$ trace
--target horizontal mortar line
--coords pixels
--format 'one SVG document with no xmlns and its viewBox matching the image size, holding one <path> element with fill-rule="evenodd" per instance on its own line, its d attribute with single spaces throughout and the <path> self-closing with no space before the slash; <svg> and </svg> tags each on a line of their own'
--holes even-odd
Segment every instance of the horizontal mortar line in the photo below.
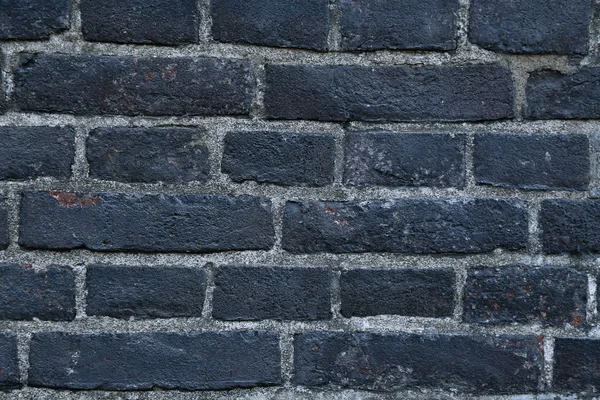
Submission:
<svg viewBox="0 0 600 400">
<path fill-rule="evenodd" d="M 160 267 L 171 266 L 203 267 L 209 263 L 217 265 L 272 266 L 323 267 L 341 269 L 364 268 L 368 269 L 385 268 L 393 269 L 422 268 L 481 267 L 502 267 L 520 265 L 547 267 L 566 267 L 595 272 L 600 269 L 600 254 L 583 256 L 555 255 L 531 255 L 526 253 L 510 252 L 476 254 L 448 255 L 374 253 L 334 254 L 330 253 L 300 254 L 272 251 L 248 251 L 196 254 L 184 253 L 97 252 L 86 250 L 56 251 L 30 250 L 18 248 L 0 251 L 0 262 L 31 264 L 35 266 L 62 265 L 78 265 L 107 264 L 137 266 L 155 265 Z"/>
</svg>

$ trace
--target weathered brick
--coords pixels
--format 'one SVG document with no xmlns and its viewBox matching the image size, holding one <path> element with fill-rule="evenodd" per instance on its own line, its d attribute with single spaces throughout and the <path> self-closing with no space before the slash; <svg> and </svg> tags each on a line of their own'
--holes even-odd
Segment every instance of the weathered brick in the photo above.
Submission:
<svg viewBox="0 0 600 400">
<path fill-rule="evenodd" d="M 465 164 L 464 159 L 465 135 L 427 134 L 421 134 L 385 132 L 347 132 L 345 143 L 345 155 L 344 184 L 351 186 L 381 185 L 390 186 L 425 186 L 448 187 L 463 187 L 465 183 Z"/>
<path fill-rule="evenodd" d="M 477 268 L 469 270 L 464 291 L 463 303 L 464 307 L 463 318 L 464 322 L 491 324 L 526 323 L 540 323 L 544 325 L 560 326 L 566 324 L 577 326 L 585 322 L 587 294 L 587 277 L 584 273 L 568 268 L 556 268 L 525 266 L 486 268 Z"/>
<path fill-rule="evenodd" d="M 138 390 L 154 388 L 190 390 L 209 389 L 215 390 L 275 385 L 281 382 L 278 340 L 276 335 L 260 331 L 216 332 L 178 334 L 172 333 L 133 333 L 81 335 L 52 332 L 34 334 L 31 341 L 28 382 L 30 386 L 72 389 Z"/>
<path fill-rule="evenodd" d="M 102 251 L 199 252 L 270 249 L 274 242 L 274 234 L 270 201 L 264 198 L 245 196 L 233 197 L 218 195 L 158 195 L 105 193 L 94 195 L 57 192 L 44 192 L 26 191 L 23 195 L 21 206 L 19 240 L 20 245 L 27 248 L 60 250 L 82 248 Z"/>
<path fill-rule="evenodd" d="M 223 42 L 244 43 L 283 47 L 305 48 L 319 50 L 326 50 L 329 27 L 329 2 L 325 0 L 255 0 L 251 2 L 243 0 L 211 0 L 212 35 L 215 40 Z"/>
<path fill-rule="evenodd" d="M 427 66 L 423 67 L 391 66 L 364 67 L 359 66 L 266 65 L 266 86 L 264 99 L 267 117 L 275 119 L 300 119 L 334 121 L 358 120 L 373 121 L 472 121 L 513 118 L 513 87 L 509 69 L 492 65 L 462 66 Z"/>
<path fill-rule="evenodd" d="M 0 139 L 2 146 L 0 153 L 0 180 L 20 180 L 33 179 L 39 177 L 53 177 L 59 179 L 65 179 L 71 177 L 71 167 L 74 162 L 74 132 L 72 128 L 49 127 L 41 126 L 37 127 L 0 127 Z"/>
<path fill-rule="evenodd" d="M 23 54 L 15 74 L 15 101 L 18 108 L 27 111 L 68 113 L 80 115 L 93 114 L 150 115 L 243 115 L 249 112 L 254 84 L 248 60 L 205 58 L 145 58 L 114 56 L 41 54 Z"/>
<path fill-rule="evenodd" d="M 35 268 L 30 264 L 1 264 L 0 269 L 0 319 L 11 320 L 30 320 L 35 319 L 56 321 L 71 320 L 75 318 L 75 287 L 73 271 L 67 266 L 50 266 L 42 268 Z"/>
<path fill-rule="evenodd" d="M 489 50 L 517 53 L 547 53 L 570 54 L 587 54 L 588 36 L 588 28 L 591 15 L 591 0 L 515 0 L 507 1 L 485 0 L 473 0 L 470 6 L 469 25 L 469 38 L 471 42 Z"/>
<path fill-rule="evenodd" d="M 0 390 L 15 389 L 21 386 L 20 381 L 19 364 L 17 352 L 17 339 L 14 334 L 4 333 L 0 333 Z"/>
<path fill-rule="evenodd" d="M 600 67 L 585 67 L 572 74 L 566 75 L 556 71 L 548 70 L 543 70 L 531 73 L 527 82 L 526 91 L 527 102 L 526 117 L 532 119 L 587 119 L 600 118 Z"/>
<path fill-rule="evenodd" d="M 516 135 L 494 134 L 481 134 L 475 136 L 473 161 L 475 181 L 479 184 L 522 189 L 547 189 L 586 190 L 589 180 L 590 161 L 589 156 L 589 142 L 586 135 Z"/>
<path fill-rule="evenodd" d="M 219 268 L 215 278 L 215 286 L 213 294 L 213 318 L 227 320 L 254 320 L 267 319 L 290 320 L 319 320 L 331 318 L 331 303 L 330 299 L 331 285 L 331 274 L 327 268 L 271 267 L 249 267 L 228 266 Z"/>
<path fill-rule="evenodd" d="M 101 1 L 89 0 L 83 0 L 80 4 L 83 36 L 85 40 L 124 43 L 153 44 L 164 44 L 171 45 L 198 42 L 199 36 L 198 28 L 200 17 L 196 0 L 180 0 L 176 1 L 162 0 L 105 0 Z"/>
<path fill-rule="evenodd" d="M 554 353 L 553 380 L 553 389 L 560 391 L 583 392 L 597 393 L 600 388 L 600 340 L 594 339 L 572 338 L 557 338 L 555 341 Z"/>
<path fill-rule="evenodd" d="M 224 152 L 222 162 L 222 172 L 228 174 L 233 181 L 238 182 L 247 180 L 284 185 L 323 186 L 333 182 L 335 147 L 334 139 L 331 135 L 323 134 L 296 133 L 286 132 L 231 132 L 225 137 Z"/>
<path fill-rule="evenodd" d="M 202 313 L 206 285 L 204 271 L 198 268 L 125 266 L 101 265 L 93 265 L 88 267 L 86 276 L 87 300 L 86 315 L 103 315 L 120 318 L 136 317 L 140 318 L 199 317 Z"/>
<path fill-rule="evenodd" d="M 185 128 L 100 128 L 92 131 L 87 142 L 87 155 L 90 177 L 98 179 L 125 182 L 133 182 L 154 183 L 158 182 L 175 183 L 181 183 L 195 181 L 203 182 L 209 180 L 209 152 L 207 147 L 203 142 L 205 134 L 195 129 Z"/>
<path fill-rule="evenodd" d="M 68 29 L 70 25 L 69 17 L 71 4 L 71 0 L 3 0 L 0 5 L 1 9 L 0 16 L 0 39 L 44 39 L 50 37 L 50 35 Z"/>
<path fill-rule="evenodd" d="M 514 336 L 510 337 L 398 334 L 340 333 L 321 332 L 294 335 L 294 383 L 311 387 L 337 387 L 383 391 L 419 388 L 432 388 L 465 393 L 484 393 L 503 394 L 536 392 L 542 364 L 541 345 L 535 337 Z"/>
<path fill-rule="evenodd" d="M 342 0 L 340 4 L 340 32 L 342 49 L 349 50 L 403 49 L 412 50 L 417 49 L 430 50 L 451 50 L 456 48 L 457 18 L 459 6 L 458 0 Z"/>
<path fill-rule="evenodd" d="M 450 269 L 435 269 L 385 270 L 355 269 L 342 272 L 340 284 L 341 290 L 341 314 L 346 317 L 361 317 L 388 314 L 425 317 L 452 317 L 454 306 L 454 295 L 455 279 L 454 272 Z"/>
<path fill-rule="evenodd" d="M 569 253 L 581 253 L 600 252 L 600 201 L 594 200 L 543 200 L 539 217 L 539 223 L 542 231 L 541 236 L 544 253 L 550 254 Z"/>
<path fill-rule="evenodd" d="M 287 203 L 284 212 L 282 245 L 284 249 L 294 253 L 313 253 L 320 252 L 343 253 L 378 252 L 407 253 L 472 253 L 489 252 L 499 248 L 510 250 L 522 249 L 526 246 L 528 226 L 526 210 L 521 202 L 510 200 L 475 199 L 456 201 L 434 200 L 410 200 L 323 202 L 312 201 Z"/>
<path fill-rule="evenodd" d="M 8 219 L 8 214 L 5 203 L 4 198 L 0 197 L 0 250 L 6 249 L 9 245 Z"/>
</svg>

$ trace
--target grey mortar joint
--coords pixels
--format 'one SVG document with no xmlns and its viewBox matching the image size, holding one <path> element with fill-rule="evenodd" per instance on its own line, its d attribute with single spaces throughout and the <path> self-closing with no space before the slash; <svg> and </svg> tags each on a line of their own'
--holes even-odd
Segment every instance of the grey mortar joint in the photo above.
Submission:
<svg viewBox="0 0 600 400">
<path fill-rule="evenodd" d="M 87 272 L 87 265 L 83 263 L 79 263 L 71 266 L 74 273 L 75 285 L 75 299 L 76 319 L 85 319 L 87 316 L 86 309 L 87 311 L 87 284 L 86 280 Z"/>
<path fill-rule="evenodd" d="M 474 167 L 473 157 L 474 151 L 474 133 L 467 133 L 466 138 L 464 152 L 464 160 L 465 182 L 465 189 L 469 189 L 473 190 L 476 186 L 473 169 Z"/>
<path fill-rule="evenodd" d="M 540 240 L 541 236 L 541 229 L 539 225 L 539 215 L 541 208 L 541 201 L 538 199 L 527 201 L 528 219 L 528 229 L 529 235 L 527 247 L 528 251 L 533 255 L 541 253 L 542 247 Z"/>
<path fill-rule="evenodd" d="M 89 166 L 86 153 L 86 142 L 90 131 L 84 126 L 79 125 L 75 127 L 75 156 L 72 168 L 72 176 L 71 180 L 75 182 L 84 182 L 89 176 Z"/>
<path fill-rule="evenodd" d="M 279 334 L 279 344 L 281 361 L 281 375 L 282 379 L 283 387 L 290 388 L 292 387 L 292 383 L 294 366 L 294 352 L 293 339 L 294 333 L 292 329 L 286 329 Z"/>
<path fill-rule="evenodd" d="M 16 334 L 17 340 L 17 354 L 19 370 L 21 384 L 25 385 L 28 381 L 29 359 L 30 343 L 32 334 L 28 332 L 22 332 Z"/>
<path fill-rule="evenodd" d="M 199 32 L 199 37 L 200 45 L 208 45 L 212 40 L 211 27 L 212 29 L 212 18 L 210 10 L 210 0 L 198 0 L 198 7 L 200 19 Z"/>
<path fill-rule="evenodd" d="M 327 38 L 327 46 L 328 50 L 333 51 L 337 51 L 341 50 L 340 16 L 341 10 L 340 12 L 339 1 L 341 0 L 329 0 L 329 11 L 330 19 L 329 30 Z"/>
<path fill-rule="evenodd" d="M 331 305 L 332 319 L 342 319 L 341 310 L 342 305 L 341 302 L 341 280 L 342 268 L 338 267 L 332 267 L 331 270 L 331 288 L 330 292 L 331 298 Z"/>
<path fill-rule="evenodd" d="M 466 283 L 468 271 L 466 267 L 460 266 L 455 266 L 454 271 L 456 280 L 455 289 L 455 296 L 454 300 L 455 306 L 453 312 L 453 318 L 457 323 L 461 323 L 464 312 L 464 301 L 463 303 L 464 290 Z"/>
<path fill-rule="evenodd" d="M 264 103 L 264 95 L 266 83 L 265 60 L 259 56 L 252 56 L 251 61 L 253 75 L 256 83 L 255 86 L 251 108 L 250 116 L 256 119 L 264 119 L 266 115 Z"/>
<path fill-rule="evenodd" d="M 218 266 L 213 263 L 206 263 L 204 267 L 205 274 L 206 280 L 206 285 L 204 302 L 202 312 L 202 318 L 207 321 L 212 321 L 213 303 L 213 294 L 215 286 L 215 278 L 216 270 Z"/>
<path fill-rule="evenodd" d="M 542 390 L 550 391 L 552 389 L 553 367 L 555 336 L 544 335 L 543 341 L 544 358 L 543 367 L 540 385 Z"/>
</svg>

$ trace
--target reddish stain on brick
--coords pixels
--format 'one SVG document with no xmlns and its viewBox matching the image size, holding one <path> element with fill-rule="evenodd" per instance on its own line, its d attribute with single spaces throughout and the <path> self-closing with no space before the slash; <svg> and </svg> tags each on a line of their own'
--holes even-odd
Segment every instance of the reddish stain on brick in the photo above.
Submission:
<svg viewBox="0 0 600 400">
<path fill-rule="evenodd" d="M 53 198 L 54 197 L 59 204 L 64 207 L 68 207 L 77 206 L 86 207 L 99 204 L 102 200 L 98 197 L 88 196 L 90 195 L 80 196 L 74 193 L 59 192 L 55 191 L 51 191 L 50 194 Z"/>
</svg>

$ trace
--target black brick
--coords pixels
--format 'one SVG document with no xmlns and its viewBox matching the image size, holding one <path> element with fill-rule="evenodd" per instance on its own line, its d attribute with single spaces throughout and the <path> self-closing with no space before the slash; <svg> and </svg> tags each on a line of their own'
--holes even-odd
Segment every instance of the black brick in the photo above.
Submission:
<svg viewBox="0 0 600 400">
<path fill-rule="evenodd" d="M 347 50 L 406 49 L 451 50 L 456 47 L 457 20 L 459 5 L 459 0 L 346 0 L 340 2 L 340 26 L 341 48 Z"/>
<path fill-rule="evenodd" d="M 560 391 L 583 392 L 597 393 L 600 388 L 600 340 L 592 339 L 558 338 L 555 341 L 554 356 L 553 379 L 553 389 Z"/>
<path fill-rule="evenodd" d="M 390 66 L 380 67 L 285 65 L 266 65 L 266 75 L 265 104 L 267 117 L 277 119 L 300 119 L 334 121 L 361 120 L 368 121 L 471 121 L 504 119 L 513 117 L 513 87 L 509 69 L 492 65 L 464 66 L 428 66 L 422 67 Z"/>
<path fill-rule="evenodd" d="M 95 114 L 150 115 L 241 115 L 249 112 L 254 84 L 248 61 L 233 59 L 201 58 L 141 58 L 114 56 L 70 55 L 44 54 L 37 55 L 23 54 L 15 75 L 15 94 L 17 108 L 28 111 L 70 113 L 80 115 Z"/>
<path fill-rule="evenodd" d="M 329 202 L 288 202 L 285 208 L 283 226 L 283 248 L 294 253 L 312 253 L 321 252 L 344 253 L 379 252 L 406 253 L 470 253 L 489 252 L 499 248 L 518 250 L 525 247 L 527 240 L 527 214 L 521 202 L 508 200 L 476 199 L 456 201 L 432 200 L 408 200 Z"/>
<path fill-rule="evenodd" d="M 103 315 L 120 318 L 134 317 L 139 318 L 198 317 L 202 314 L 206 284 L 204 271 L 197 268 L 115 266 L 107 265 L 94 265 L 87 268 L 87 315 Z"/>
<path fill-rule="evenodd" d="M 198 27 L 200 18 L 196 0 L 130 0 L 126 1 L 118 0 L 83 0 L 80 4 L 83 36 L 86 40 L 122 43 L 157 44 L 173 44 L 194 43 L 198 42 L 199 34 Z"/>
<path fill-rule="evenodd" d="M 222 162 L 222 172 L 228 174 L 233 181 L 238 182 L 249 180 L 253 180 L 263 183 L 270 183 L 286 185 L 323 186 L 333 182 L 335 144 L 332 135 L 320 134 L 277 132 L 231 132 L 225 137 L 224 152 Z"/>
<path fill-rule="evenodd" d="M 463 187 L 465 183 L 465 170 L 464 159 L 465 135 L 427 134 L 397 133 L 391 132 L 350 132 L 346 134 L 345 153 L 344 184 L 351 186 L 381 185 L 390 186 L 425 186 L 448 187 Z"/>
<path fill-rule="evenodd" d="M 334 333 L 318 333 L 296 334 L 294 342 L 294 383 L 311 387 L 338 387 L 383 391 L 419 388 L 432 388 L 470 393 L 528 393 L 536 391 L 542 363 L 541 348 L 536 337 L 511 337 L 428 335 L 404 334 Z"/>
<path fill-rule="evenodd" d="M 525 323 L 538 323 L 559 326 L 566 324 L 577 326 L 585 322 L 587 294 L 587 275 L 569 268 L 556 268 L 520 266 L 518 267 L 484 268 L 476 268 L 469 271 L 464 290 L 464 314 L 462 319 L 466 322 L 492 324 Z"/>
<path fill-rule="evenodd" d="M 590 164 L 589 157 L 589 142 L 586 135 L 526 135 L 482 134 L 475 136 L 474 153 L 474 173 L 477 184 L 489 185 L 509 188 L 528 189 L 549 189 L 586 190 L 588 185 Z"/>
<path fill-rule="evenodd" d="M 108 193 L 91 195 L 57 192 L 43 192 L 25 191 L 21 205 L 19 243 L 27 248 L 62 250 L 82 248 L 103 251 L 141 251 L 204 252 L 234 250 L 254 250 L 271 248 L 274 242 L 274 234 L 270 201 L 264 198 L 246 196 L 232 197 L 217 195 L 155 195 Z"/>
<path fill-rule="evenodd" d="M 0 319 L 11 320 L 31 320 L 35 318 L 40 320 L 61 321 L 71 320 L 75 318 L 75 285 L 73 271 L 67 266 L 50 266 L 42 268 L 33 267 L 32 264 L 21 265 L 13 264 L 2 264 L 0 268 Z"/>
<path fill-rule="evenodd" d="M 20 382 L 19 363 L 18 359 L 17 340 L 16 336 L 14 334 L 0 333 L 0 390 L 15 389 L 21 386 Z"/>
<path fill-rule="evenodd" d="M 222 42 L 245 43 L 261 45 L 284 47 L 305 48 L 319 50 L 326 50 L 329 27 L 329 2 L 325 0 L 255 0 L 251 1 L 239 0 L 211 0 L 212 34 L 214 39 Z"/>
<path fill-rule="evenodd" d="M 9 244 L 8 219 L 8 214 L 5 203 L 4 199 L 0 196 L 0 250 L 3 250 L 7 248 Z"/>
<path fill-rule="evenodd" d="M 182 334 L 168 333 L 133 333 L 82 335 L 51 332 L 34 334 L 31 341 L 29 379 L 30 386 L 73 389 L 135 390 L 156 388 L 189 390 L 206 389 L 214 390 L 274 385 L 280 383 L 280 368 L 278 340 L 276 335 L 258 331 L 242 331 L 238 332 L 216 333 L 211 332 Z"/>
<path fill-rule="evenodd" d="M 59 179 L 65 179 L 71 177 L 71 167 L 74 161 L 74 131 L 70 128 L 48 127 L 0 127 L 0 139 L 2 146 L 0 153 L 0 180 L 23 180 L 41 177 L 53 177 Z"/>
<path fill-rule="evenodd" d="M 330 270 L 323 268 L 272 267 L 245 267 L 227 266 L 219 269 L 215 278 L 215 288 L 213 294 L 213 318 L 227 320 L 254 320 L 267 319 L 290 320 L 319 320 L 331 318 L 331 305 L 330 301 L 331 283 Z"/>
<path fill-rule="evenodd" d="M 154 183 L 158 182 L 175 183 L 181 183 L 195 181 L 203 182 L 209 180 L 209 154 L 207 146 L 204 144 L 205 134 L 195 129 L 183 128 L 100 128 L 92 131 L 87 142 L 87 157 L 89 164 L 90 177 L 98 179 L 125 182 L 133 182 Z"/>
<path fill-rule="evenodd" d="M 600 118 L 600 68 L 586 67 L 571 75 L 565 75 L 559 72 L 548 70 L 544 70 L 531 73 L 527 82 L 526 91 L 527 103 L 526 116 L 531 119 L 581 119 Z"/>
<path fill-rule="evenodd" d="M 544 200 L 539 215 L 539 223 L 541 228 L 543 249 L 545 253 L 553 254 L 566 253 L 581 253 L 600 252 L 600 201 L 596 200 Z"/>
<path fill-rule="evenodd" d="M 591 15 L 591 0 L 514 0 L 508 1 L 486 0 L 474 0 L 470 6 L 469 29 L 469 38 L 471 42 L 489 50 L 517 53 L 547 53 L 570 54 L 583 54 L 587 53 L 589 23 Z"/>
<path fill-rule="evenodd" d="M 70 24 L 69 19 L 71 0 L 3 0 L 1 4 L 0 21 L 0 39 L 42 39 L 49 38 L 50 35 L 68 29 Z"/>
<path fill-rule="evenodd" d="M 340 285 L 341 289 L 341 314 L 346 317 L 361 317 L 388 314 L 425 317 L 452 317 L 454 306 L 454 293 L 455 279 L 454 272 L 450 269 L 423 270 L 419 269 L 403 270 L 382 270 L 356 269 L 342 272 Z"/>
</svg>

